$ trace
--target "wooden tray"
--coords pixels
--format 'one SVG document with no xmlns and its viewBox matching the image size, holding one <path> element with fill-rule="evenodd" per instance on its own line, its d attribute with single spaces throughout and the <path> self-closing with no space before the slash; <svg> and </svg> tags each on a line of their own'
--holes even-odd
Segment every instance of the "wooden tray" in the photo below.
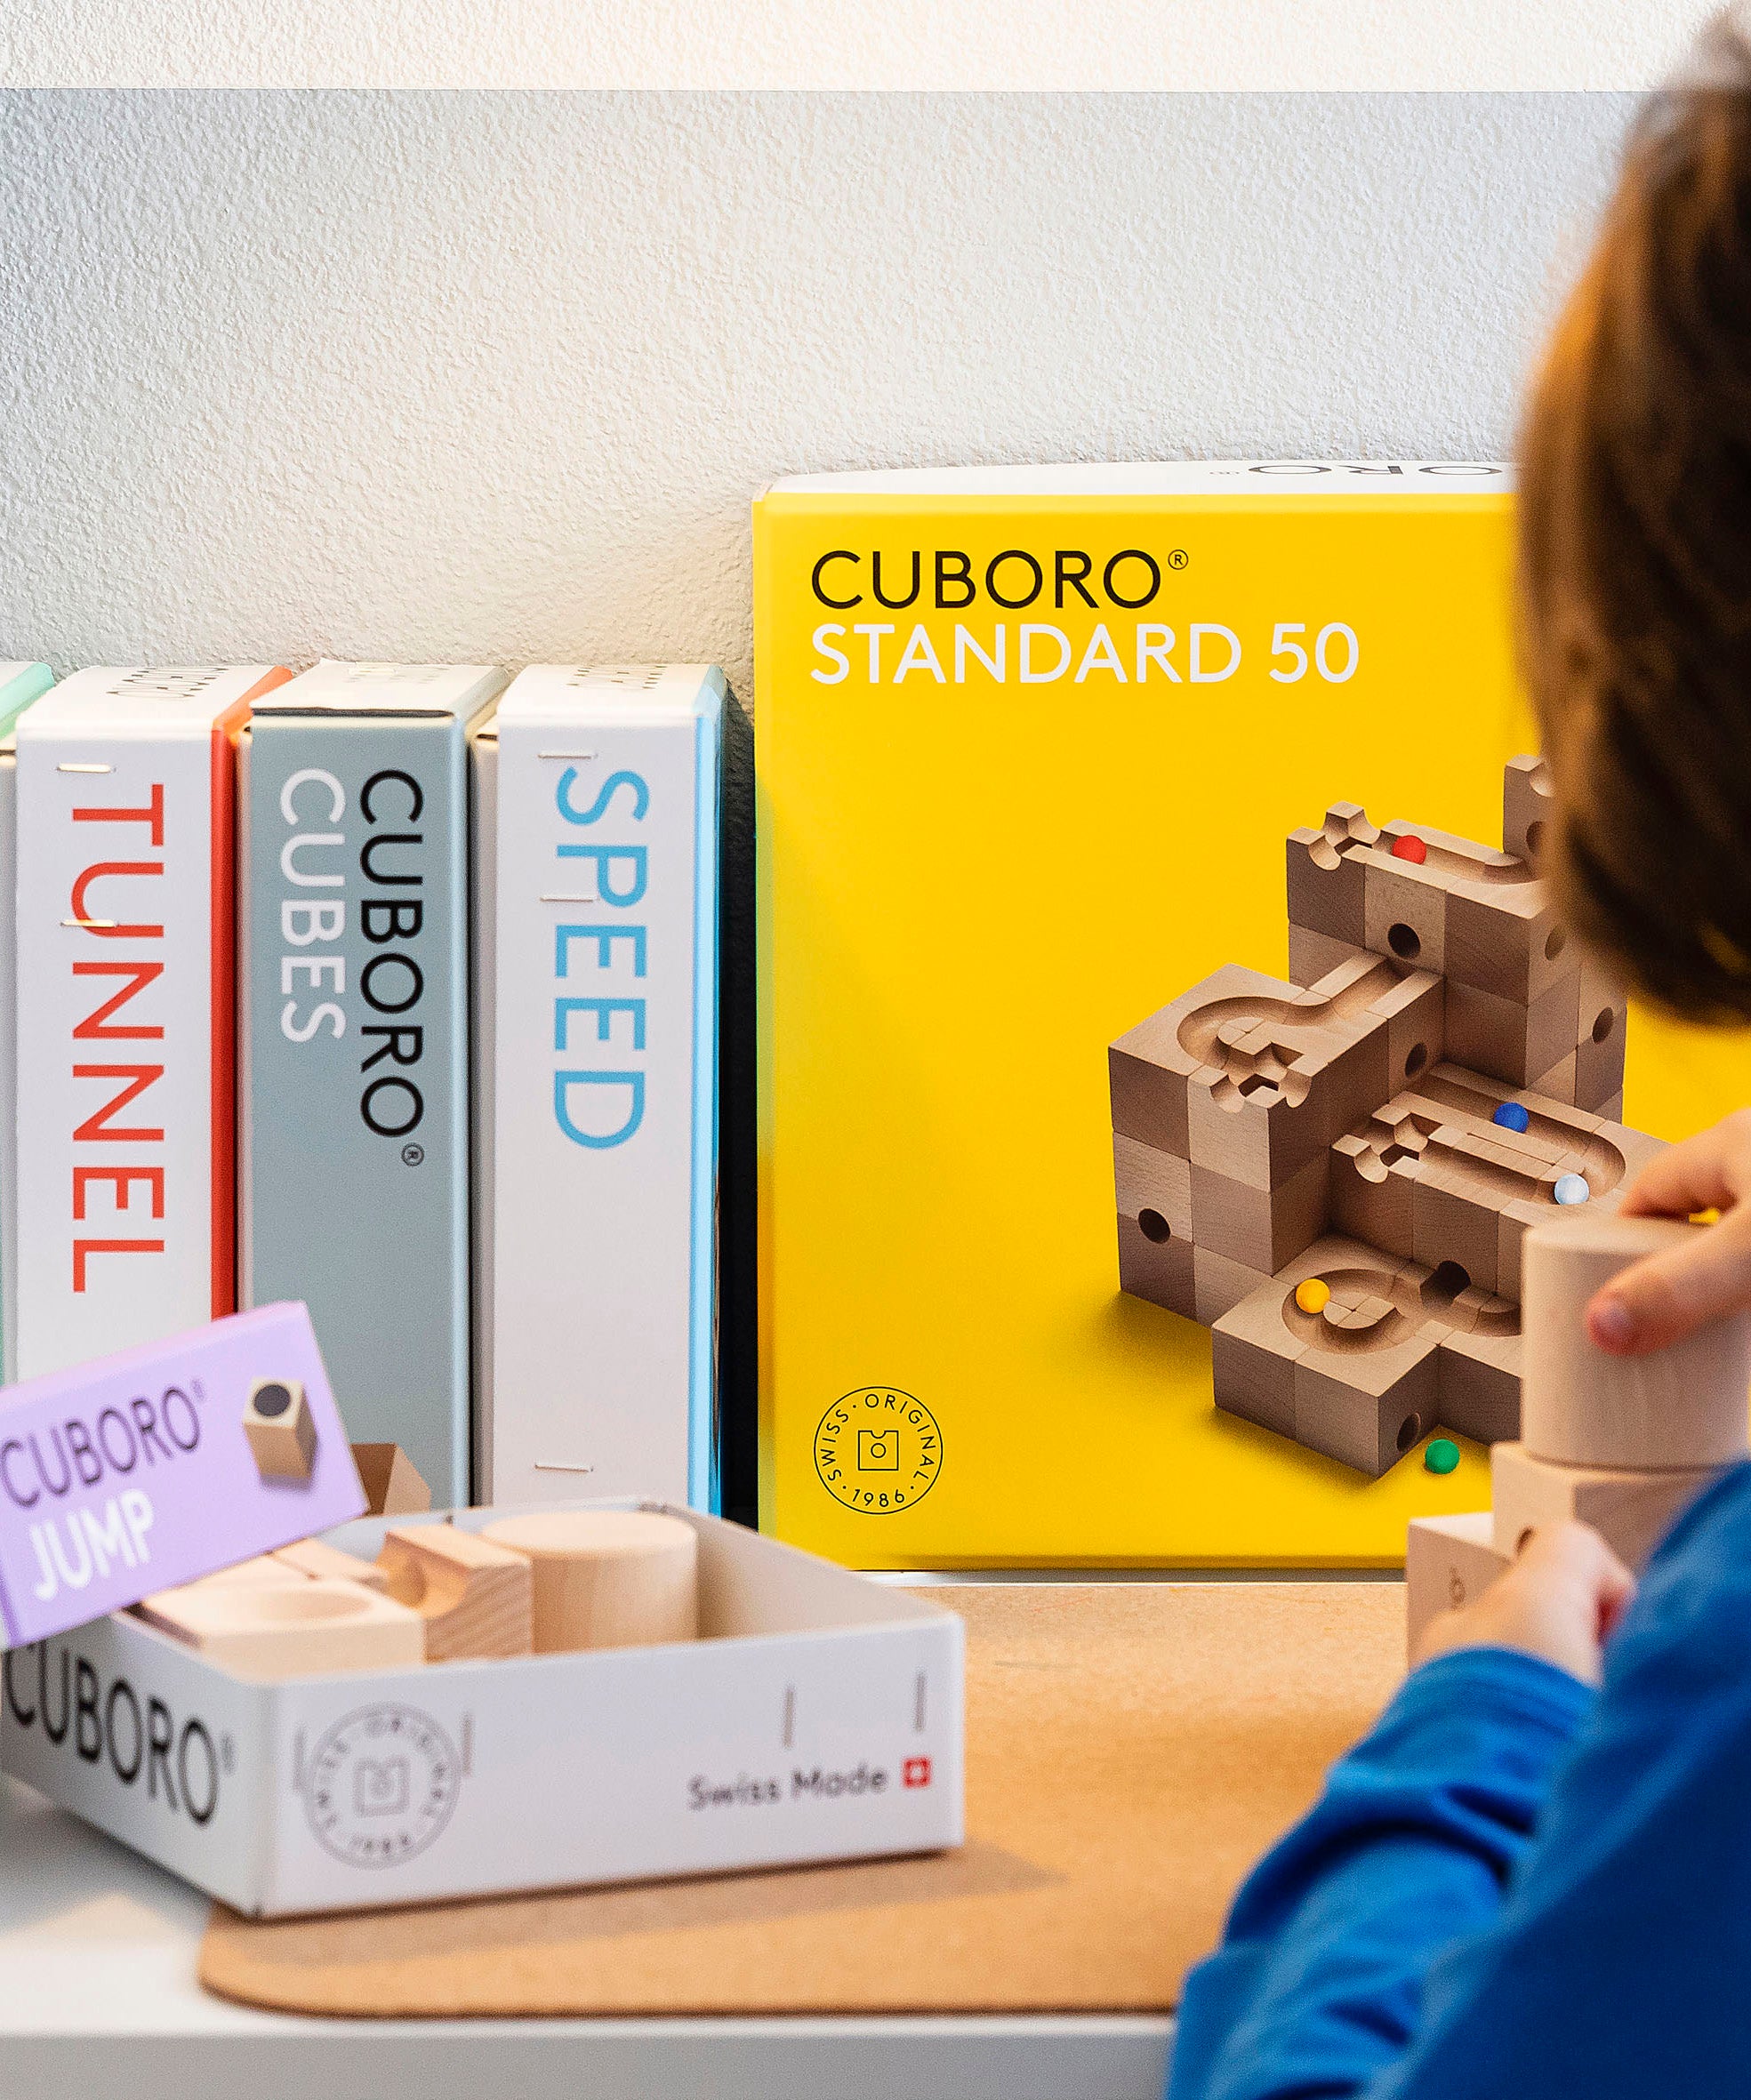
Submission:
<svg viewBox="0 0 1751 2100">
<path fill-rule="evenodd" d="M 253 1922 L 216 1906 L 203 1945 L 200 1977 L 214 1992 L 264 2007 L 309 2013 L 386 2016 L 1041 2011 L 1160 2012 L 1175 2005 L 1185 1970 L 1213 1945 L 1233 1889 L 1259 1853 L 1313 1800 L 1327 1764 L 1368 1727 L 1402 1675 L 1403 1590 L 1396 1583 L 1138 1583 L 956 1586 L 932 1592 L 965 1616 L 968 1631 L 968 1843 L 957 1854 L 288 1921 Z"/>
</svg>

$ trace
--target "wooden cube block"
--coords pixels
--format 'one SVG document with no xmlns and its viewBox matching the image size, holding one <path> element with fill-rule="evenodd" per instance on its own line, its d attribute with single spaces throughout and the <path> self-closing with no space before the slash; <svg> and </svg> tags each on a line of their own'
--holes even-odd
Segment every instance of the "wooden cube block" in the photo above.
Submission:
<svg viewBox="0 0 1751 2100">
<path fill-rule="evenodd" d="M 1419 1084 L 1424 1076 L 1442 1063 L 1445 1056 L 1444 985 L 1442 979 L 1425 970 L 1410 970 L 1397 985 L 1381 995 L 1371 1010 L 1386 1020 L 1388 1028 L 1387 1059 L 1389 1091 Z M 1380 1104 L 1378 1097 L 1368 1104 L 1370 1110 Z"/>
<path fill-rule="evenodd" d="M 1448 902 L 1446 979 L 1525 1005 L 1530 1003 L 1562 975 L 1578 974 L 1577 954 L 1538 882 L 1530 879 L 1489 884 L 1474 881 L 1459 884 Z M 1506 865 L 1518 874 L 1524 870 L 1510 862 Z"/>
<path fill-rule="evenodd" d="M 1408 1528 L 1406 1562 L 1407 1656 L 1414 1664 L 1418 1645 L 1426 1626 L 1439 1613 L 1473 1602 L 1512 1564 L 1512 1557 L 1494 1544 L 1492 1512 L 1485 1511 L 1451 1516 L 1412 1519 Z"/>
<path fill-rule="evenodd" d="M 1364 945 L 1371 951 L 1440 976 L 1444 968 L 1448 892 L 1438 872 L 1414 862 L 1393 858 L 1384 846 L 1368 850 L 1364 862 Z"/>
<path fill-rule="evenodd" d="M 1522 1088 L 1558 1063 L 1575 1045 L 1579 972 L 1570 970 L 1528 1005 L 1451 982 L 1446 986 L 1445 1037 L 1447 1060 Z"/>
<path fill-rule="evenodd" d="M 1312 1348 L 1295 1364 L 1295 1434 L 1297 1441 L 1373 1478 L 1383 1474 L 1434 1426 L 1437 1417 L 1438 1381 L 1435 1332 L 1419 1328 L 1401 1344 L 1379 1350 L 1346 1353 Z"/>
<path fill-rule="evenodd" d="M 529 1655 L 534 1652 L 533 1575 L 530 1559 L 505 1545 L 442 1522 L 394 1527 L 387 1532 L 378 1558 L 390 1597 L 421 1615 L 425 1623 L 425 1655 L 430 1662 Z"/>
<path fill-rule="evenodd" d="M 279 1586 L 306 1579 L 301 1571 L 285 1564 L 277 1553 L 258 1557 L 226 1568 L 212 1572 L 196 1579 L 203 1584 L 231 1584 Z"/>
<path fill-rule="evenodd" d="M 1680 1511 L 1715 1476 L 1715 1470 L 1649 1471 L 1564 1466 L 1534 1456 L 1519 1442 L 1498 1442 L 1491 1451 L 1495 1543 L 1504 1553 L 1516 1553 L 1526 1538 L 1540 1526 L 1570 1519 L 1593 1526 L 1629 1567 L 1639 1569 Z"/>
<path fill-rule="evenodd" d="M 1572 1106 L 1576 1102 L 1576 1054 L 1571 1050 L 1559 1063 L 1533 1081 L 1530 1090 L 1549 1100 Z"/>
<path fill-rule="evenodd" d="M 424 1661 L 424 1628 L 419 1615 L 358 1583 L 302 1580 L 282 1584 L 255 1585 L 198 1583 L 148 1598 L 138 1609 L 150 1623 L 199 1649 L 210 1663 L 240 1676 L 261 1679 L 327 1675 L 362 1670 L 393 1670 L 418 1665 Z"/>
<path fill-rule="evenodd" d="M 1499 1217 L 1495 1190 L 1489 1183 L 1468 1182 L 1462 1171 L 1464 1161 L 1449 1158 L 1432 1147 L 1416 1168 L 1412 1184 L 1413 1259 L 1432 1270 L 1450 1262 L 1464 1270 L 1469 1285 L 1492 1294 L 1498 1287 Z"/>
<path fill-rule="evenodd" d="M 1528 1198 L 1512 1201 L 1503 1206 L 1498 1222 L 1498 1294 L 1519 1302 L 1522 1295 L 1522 1248 L 1524 1234 L 1548 1216 L 1547 1206 Z"/>
<path fill-rule="evenodd" d="M 1577 1105 L 1597 1111 L 1620 1097 L 1624 1083 L 1627 1005 L 1597 1007 L 1590 1015 L 1584 1008 L 1578 1021 L 1580 1033 L 1574 1061 L 1574 1096 Z"/>
<path fill-rule="evenodd" d="M 1326 1227 L 1328 1159 L 1323 1150 L 1294 1177 L 1278 1189 L 1260 1189 L 1214 1172 L 1194 1161 L 1191 1170 L 1193 1238 L 1196 1245 L 1270 1276 L 1321 1237 Z"/>
<path fill-rule="evenodd" d="M 1233 1261 L 1206 1247 L 1195 1245 L 1193 1250 L 1193 1317 L 1204 1326 L 1212 1326 L 1234 1306 L 1272 1280 L 1269 1273 Z"/>
<path fill-rule="evenodd" d="M 1158 1223 L 1145 1227 L 1150 1237 L 1157 1237 L 1160 1226 L 1177 1237 L 1190 1238 L 1192 1228 L 1190 1161 L 1115 1133 L 1113 1140 L 1114 1171 L 1117 1207 L 1120 1214 L 1133 1218 L 1153 1217 Z"/>
<path fill-rule="evenodd" d="M 1284 1317 L 1284 1303 L 1293 1292 L 1294 1284 L 1273 1279 L 1225 1311 L 1212 1327 L 1213 1398 L 1216 1407 L 1289 1438 L 1295 1435 L 1294 1367 L 1307 1348 L 1305 1335 L 1292 1330 Z"/>
<path fill-rule="evenodd" d="M 1474 1329 L 1452 1329 L 1442 1337 L 1438 1351 L 1438 1418 L 1442 1427 L 1487 1446 L 1519 1437 L 1522 1413 L 1523 1341 L 1522 1335 Z"/>
<path fill-rule="evenodd" d="M 1543 840 L 1543 829 L 1554 809 L 1553 783 L 1547 764 L 1538 756 L 1525 755 L 1511 759 L 1505 769 L 1503 807 L 1503 846 L 1505 852 L 1537 866 Z"/>
<path fill-rule="evenodd" d="M 1364 948 L 1296 923 L 1292 918 L 1289 926 L 1289 974 L 1290 981 L 1300 987 L 1312 986 L 1333 970 L 1368 954 Z"/>
<path fill-rule="evenodd" d="M 1193 1242 L 1173 1231 L 1158 1239 L 1155 1233 L 1166 1222 L 1152 1213 L 1149 1230 L 1137 1218 L 1118 1216 L 1119 1279 L 1121 1291 L 1190 1319 L 1200 1319 L 1195 1298 Z"/>
<path fill-rule="evenodd" d="M 697 1543 L 695 1530 L 680 1518 L 651 1511 L 553 1511 L 494 1520 L 480 1535 L 527 1557 L 534 1566 L 534 1646 L 540 1654 L 691 1640 L 698 1634 Z"/>
<path fill-rule="evenodd" d="M 381 1517 L 426 1513 L 431 1507 L 431 1490 L 401 1447 L 390 1443 L 355 1444 L 351 1450 L 367 1500 L 368 1513 Z"/>
<path fill-rule="evenodd" d="M 374 1563 L 313 1538 L 277 1550 L 271 1558 L 291 1573 L 305 1579 L 355 1581 L 380 1592 L 387 1589 L 387 1579 L 383 1570 Z"/>
<path fill-rule="evenodd" d="M 244 1414 L 244 1427 L 260 1472 L 265 1478 L 309 1479 L 317 1442 L 315 1422 L 300 1381 L 269 1377 L 257 1379 L 251 1386 Z"/>
</svg>

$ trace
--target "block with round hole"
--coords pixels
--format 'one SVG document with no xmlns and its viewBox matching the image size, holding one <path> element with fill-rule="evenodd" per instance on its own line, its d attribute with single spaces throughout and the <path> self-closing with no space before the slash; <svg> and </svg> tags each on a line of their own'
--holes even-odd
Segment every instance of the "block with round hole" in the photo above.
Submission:
<svg viewBox="0 0 1751 2100">
<path fill-rule="evenodd" d="M 1436 1426 L 1438 1402 L 1437 1348 L 1443 1330 L 1427 1322 L 1407 1321 L 1403 1338 L 1366 1351 L 1346 1351 L 1312 1345 L 1295 1364 L 1295 1434 L 1297 1441 L 1373 1478 L 1384 1474 Z"/>
<path fill-rule="evenodd" d="M 317 1435 L 301 1383 L 295 1380 L 276 1377 L 259 1377 L 251 1384 L 242 1423 L 258 1469 L 264 1478 L 307 1479 L 310 1474 Z"/>
</svg>

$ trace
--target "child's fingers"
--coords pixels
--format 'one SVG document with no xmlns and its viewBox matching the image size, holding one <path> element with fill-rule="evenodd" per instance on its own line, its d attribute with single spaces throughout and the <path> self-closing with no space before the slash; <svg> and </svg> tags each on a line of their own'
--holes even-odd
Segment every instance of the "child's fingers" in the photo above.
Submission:
<svg viewBox="0 0 1751 2100">
<path fill-rule="evenodd" d="M 1741 1110 L 1692 1137 L 1662 1150 L 1640 1171 L 1625 1192 L 1621 1207 L 1626 1214 L 1685 1216 L 1710 1208 L 1730 1209 L 1751 1186 L 1751 1111 Z"/>
<path fill-rule="evenodd" d="M 1619 1272 L 1591 1299 L 1586 1310 L 1587 1333 L 1595 1345 L 1613 1354 L 1634 1355 L 1653 1351 L 1684 1337 L 1709 1321 L 1751 1305 L 1751 1204 L 1739 1204 L 1713 1226 L 1699 1229 L 1688 1243 L 1649 1257 Z"/>
<path fill-rule="evenodd" d="M 1634 1575 L 1596 1529 L 1578 1522 L 1568 1521 L 1540 1527 L 1528 1543 L 1518 1561 L 1530 1580 L 1552 1580 L 1567 1584 L 1588 1600 L 1601 1639 L 1610 1631 L 1635 1596 L 1636 1585 Z"/>
</svg>

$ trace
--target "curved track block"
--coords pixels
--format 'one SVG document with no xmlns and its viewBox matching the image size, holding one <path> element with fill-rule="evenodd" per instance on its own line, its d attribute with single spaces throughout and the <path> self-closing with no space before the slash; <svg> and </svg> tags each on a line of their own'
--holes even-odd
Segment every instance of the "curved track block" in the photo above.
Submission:
<svg viewBox="0 0 1751 2100">
<path fill-rule="evenodd" d="M 149 1598 L 137 1608 L 149 1623 L 198 1649 L 206 1660 L 241 1677 L 272 1679 L 417 1666 L 425 1661 L 423 1622 L 417 1614 L 358 1583 L 303 1579 L 282 1584 L 197 1583 Z"/>
<path fill-rule="evenodd" d="M 697 1538 L 691 1527 L 679 1519 L 654 1511 L 554 1511 L 499 1519 L 486 1527 L 481 1537 L 528 1557 L 534 1574 L 534 1646 L 537 1654 L 687 1641 L 697 1637 Z"/>
<path fill-rule="evenodd" d="M 533 1653 L 533 1583 L 531 1561 L 525 1554 L 445 1523 L 396 1527 L 386 1532 L 378 1563 L 392 1598 L 419 1613 L 425 1623 L 426 1655 L 429 1662 L 522 1655 Z"/>
</svg>

